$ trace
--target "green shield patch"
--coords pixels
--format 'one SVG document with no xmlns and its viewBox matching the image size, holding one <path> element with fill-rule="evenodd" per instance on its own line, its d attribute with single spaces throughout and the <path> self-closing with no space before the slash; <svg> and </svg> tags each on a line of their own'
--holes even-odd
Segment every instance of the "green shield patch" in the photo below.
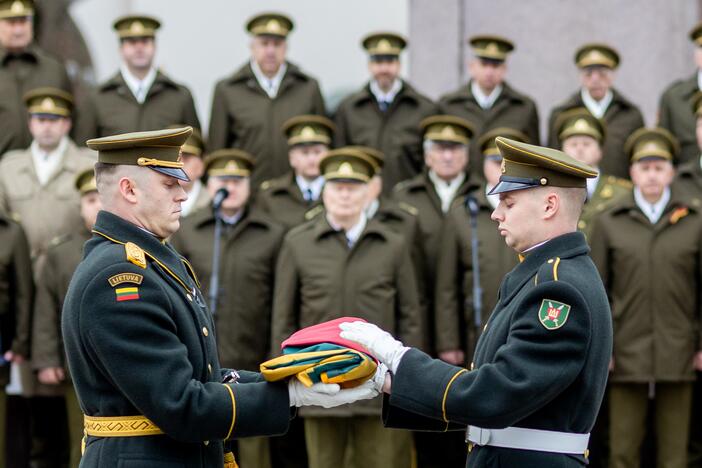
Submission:
<svg viewBox="0 0 702 468">
<path fill-rule="evenodd" d="M 554 300 L 544 299 L 541 304 L 538 314 L 540 321 L 545 328 L 549 330 L 554 330 L 563 326 L 566 322 L 568 318 L 571 306 Z"/>
</svg>

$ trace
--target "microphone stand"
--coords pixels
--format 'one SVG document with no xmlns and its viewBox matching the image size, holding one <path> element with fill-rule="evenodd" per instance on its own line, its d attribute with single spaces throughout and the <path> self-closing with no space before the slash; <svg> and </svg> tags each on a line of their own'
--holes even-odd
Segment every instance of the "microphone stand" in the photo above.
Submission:
<svg viewBox="0 0 702 468">
<path fill-rule="evenodd" d="M 221 206 L 223 201 L 228 195 L 228 191 L 222 187 L 216 194 L 213 204 L 213 208 L 215 220 L 215 224 L 213 246 L 212 271 L 209 288 L 209 302 L 211 314 L 214 316 L 217 310 L 217 305 L 219 294 L 219 278 L 220 262 L 221 240 L 222 229 Z"/>
<path fill-rule="evenodd" d="M 480 333 L 480 329 L 482 325 L 482 290 L 480 278 L 479 247 L 479 241 L 477 229 L 478 227 L 478 218 L 479 206 L 477 200 L 471 196 L 466 196 L 466 208 L 470 216 L 471 236 L 471 258 L 473 274 L 472 282 L 473 290 L 473 294 L 474 324 L 478 333 Z"/>
</svg>

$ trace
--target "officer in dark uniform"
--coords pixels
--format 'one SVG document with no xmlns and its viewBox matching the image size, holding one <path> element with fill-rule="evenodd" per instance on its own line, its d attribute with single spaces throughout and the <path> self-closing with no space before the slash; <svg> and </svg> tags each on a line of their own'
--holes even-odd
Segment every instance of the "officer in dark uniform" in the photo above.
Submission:
<svg viewBox="0 0 702 468">
<path fill-rule="evenodd" d="M 95 175 L 104 211 L 99 212 L 91 240 L 86 244 L 84 260 L 79 265 L 69 287 L 63 311 L 62 328 L 70 371 L 85 418 L 85 450 L 81 467 L 155 466 L 174 467 L 236 466 L 230 453 L 223 454 L 223 439 L 284 433 L 289 423 L 291 406 L 314 404 L 333 406 L 377 395 L 372 382 L 354 389 L 340 390 L 339 385 L 317 384 L 307 389 L 295 378 L 286 385 L 264 383 L 258 374 L 219 368 L 214 326 L 191 265 L 164 240 L 179 228 L 180 206 L 186 195 L 178 180 L 188 180 L 178 156 L 192 129 L 187 128 L 127 134 L 87 141 L 89 147 L 99 152 Z"/>
<path fill-rule="evenodd" d="M 470 468 L 493 467 L 580 467 L 587 463 L 589 432 L 593 425 L 604 393 L 612 347 L 612 326 L 607 296 L 595 266 L 587 254 L 588 247 L 583 235 L 577 231 L 577 221 L 585 199 L 585 180 L 596 175 L 596 171 L 559 151 L 500 138 L 496 142 L 503 157 L 503 173 L 492 193 L 500 193 L 500 202 L 492 216 L 507 244 L 522 256 L 523 261 L 505 276 L 499 291 L 499 301 L 480 338 L 470 370 L 432 359 L 418 350 L 408 348 L 373 324 L 358 322 L 341 324 L 342 337 L 362 344 L 393 372 L 386 376 L 384 387 L 387 393 L 384 409 L 384 421 L 387 426 L 446 430 L 468 426 L 469 464 Z"/>
<path fill-rule="evenodd" d="M 308 220 L 321 210 L 316 209 L 321 206 L 321 194 L 324 183 L 324 179 L 319 170 L 319 162 L 329 149 L 335 128 L 332 122 L 325 117 L 316 115 L 301 115 L 292 118 L 285 122 L 282 130 L 287 137 L 289 159 L 291 171 L 279 177 L 263 182 L 256 197 L 257 205 L 288 230 Z"/>
<path fill-rule="evenodd" d="M 122 63 L 118 72 L 108 80 L 100 85 L 91 98 L 85 114 L 76 124 L 76 140 L 81 142 L 88 139 L 122 133 L 158 129 L 181 123 L 196 128 L 201 128 L 191 93 L 185 86 L 176 82 L 155 67 L 154 60 L 156 49 L 156 33 L 161 25 L 157 18 L 130 15 L 118 18 L 113 25 L 120 42 L 120 52 Z"/>
</svg>

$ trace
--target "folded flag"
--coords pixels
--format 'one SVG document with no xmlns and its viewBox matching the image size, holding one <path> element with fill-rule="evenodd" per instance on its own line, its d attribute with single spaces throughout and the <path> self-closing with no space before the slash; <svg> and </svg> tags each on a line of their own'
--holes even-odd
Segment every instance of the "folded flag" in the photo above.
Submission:
<svg viewBox="0 0 702 468">
<path fill-rule="evenodd" d="M 276 381 L 295 376 L 305 385 L 309 387 L 316 383 L 335 383 L 344 388 L 354 387 L 373 377 L 377 367 L 377 362 L 365 352 L 365 349 L 350 341 L 346 347 L 346 340 L 340 339 L 338 323 L 362 320 L 351 317 L 345 317 L 300 330 L 284 341 L 282 347 L 283 355 L 260 364 L 261 373 L 267 381 Z"/>
</svg>

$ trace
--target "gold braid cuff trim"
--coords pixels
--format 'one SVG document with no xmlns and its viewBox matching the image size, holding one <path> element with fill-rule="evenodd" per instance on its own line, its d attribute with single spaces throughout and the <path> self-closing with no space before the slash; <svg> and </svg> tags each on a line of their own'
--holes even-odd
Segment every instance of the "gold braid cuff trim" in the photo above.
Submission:
<svg viewBox="0 0 702 468">
<path fill-rule="evenodd" d="M 446 412 L 446 403 L 448 395 L 449 390 L 451 386 L 457 377 L 463 373 L 468 372 L 467 369 L 462 369 L 457 372 L 454 375 L 449 381 L 444 392 L 442 403 L 442 415 L 445 423 L 449 423 Z"/>
<path fill-rule="evenodd" d="M 163 431 L 147 418 L 141 415 L 133 416 L 107 417 L 97 417 L 84 415 L 84 422 L 85 434 L 97 437 L 130 437 L 156 435 L 163 434 Z"/>
</svg>

